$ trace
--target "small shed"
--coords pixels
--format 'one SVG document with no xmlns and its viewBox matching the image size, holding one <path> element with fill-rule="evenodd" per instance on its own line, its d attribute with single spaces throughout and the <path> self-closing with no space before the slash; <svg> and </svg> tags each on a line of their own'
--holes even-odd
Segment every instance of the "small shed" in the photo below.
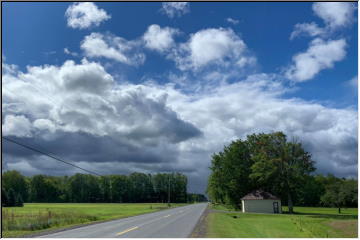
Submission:
<svg viewBox="0 0 360 240">
<path fill-rule="evenodd" d="M 242 212 L 268 213 L 282 213 L 281 206 L 281 202 L 280 198 L 277 197 L 270 193 L 260 190 L 255 190 L 241 198 L 242 202 Z"/>
</svg>

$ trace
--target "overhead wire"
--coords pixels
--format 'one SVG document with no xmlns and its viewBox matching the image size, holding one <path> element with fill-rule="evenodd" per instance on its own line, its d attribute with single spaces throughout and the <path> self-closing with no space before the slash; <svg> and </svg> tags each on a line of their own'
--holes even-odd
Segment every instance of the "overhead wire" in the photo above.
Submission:
<svg viewBox="0 0 360 240">
<path fill-rule="evenodd" d="M 91 171 L 81 167 L 74 164 L 61 159 L 58 157 L 52 155 L 36 148 L 27 145 L 14 140 L 7 137 L 2 136 L 2 140 L 3 139 L 10 142 L 23 147 L 25 148 L 33 151 L 51 158 L 66 164 L 70 165 L 74 167 L 82 170 L 91 174 L 99 176 L 103 176 L 102 175 L 97 173 L 93 171 Z"/>
</svg>

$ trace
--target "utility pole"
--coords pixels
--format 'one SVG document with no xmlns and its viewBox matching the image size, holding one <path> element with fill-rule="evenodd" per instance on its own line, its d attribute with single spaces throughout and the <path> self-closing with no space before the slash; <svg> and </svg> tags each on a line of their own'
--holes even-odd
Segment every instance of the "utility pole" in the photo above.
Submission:
<svg viewBox="0 0 360 240">
<path fill-rule="evenodd" d="M 168 180 L 168 207 L 170 207 L 170 175 L 169 173 Z"/>
</svg>

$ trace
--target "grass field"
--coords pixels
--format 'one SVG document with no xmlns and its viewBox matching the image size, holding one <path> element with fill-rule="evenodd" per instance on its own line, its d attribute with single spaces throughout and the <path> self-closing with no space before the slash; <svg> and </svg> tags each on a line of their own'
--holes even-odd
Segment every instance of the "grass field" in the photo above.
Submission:
<svg viewBox="0 0 360 240">
<path fill-rule="evenodd" d="M 127 217 L 161 210 L 167 208 L 167 204 L 155 203 L 114 204 L 92 203 L 28 203 L 21 207 L 2 208 L 2 231 L 3 237 L 17 237 L 33 233 L 41 232 L 46 230 L 55 229 L 93 222 Z M 182 206 L 186 204 L 171 204 L 172 207 Z"/>
<path fill-rule="evenodd" d="M 342 209 L 342 214 L 337 214 L 337 209 L 333 208 L 321 208 L 299 207 L 294 207 L 296 214 L 264 214 L 212 212 L 207 217 L 207 237 L 230 238 L 261 238 L 265 237 L 278 238 L 291 238 L 314 237 L 320 238 L 331 237 L 358 237 L 357 222 L 358 210 L 353 208 L 351 209 Z M 226 207 L 216 205 L 215 209 L 220 210 L 226 209 Z M 288 211 L 285 206 L 282 211 Z"/>
</svg>

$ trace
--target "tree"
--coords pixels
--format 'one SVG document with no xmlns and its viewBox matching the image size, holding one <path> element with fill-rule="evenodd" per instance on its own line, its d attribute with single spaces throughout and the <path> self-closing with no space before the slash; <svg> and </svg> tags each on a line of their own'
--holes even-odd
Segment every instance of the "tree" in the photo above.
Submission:
<svg viewBox="0 0 360 240">
<path fill-rule="evenodd" d="M 206 196 L 202 194 L 190 193 L 188 194 L 187 195 L 187 202 L 190 203 L 202 202 L 206 202 L 207 200 Z"/>
<path fill-rule="evenodd" d="M 338 212 L 340 215 L 341 211 L 341 207 L 344 206 L 345 202 L 345 197 L 342 193 L 341 188 L 342 183 L 339 181 L 337 182 L 332 184 L 326 187 L 326 191 L 324 195 L 321 197 L 321 201 L 324 205 L 338 208 Z"/>
<path fill-rule="evenodd" d="M 326 190 L 324 195 L 321 198 L 321 203 L 325 206 L 329 206 L 338 208 L 338 212 L 340 215 L 341 211 L 341 208 L 347 206 L 357 206 L 357 184 L 356 180 L 350 179 L 349 180 L 336 178 L 336 180 L 334 180 L 329 184 L 325 187 Z"/>
<path fill-rule="evenodd" d="M 251 151 L 252 159 L 254 163 L 251 167 L 252 172 L 250 176 L 251 179 L 271 190 L 275 193 L 279 193 L 283 196 L 287 197 L 289 212 L 293 214 L 293 197 L 295 196 L 299 186 L 305 183 L 306 177 L 315 170 L 314 163 L 311 159 L 311 155 L 303 149 L 302 144 L 294 140 L 290 142 L 287 141 L 286 135 L 281 132 L 277 132 L 269 134 L 262 134 L 247 136 L 251 145 Z"/>
<path fill-rule="evenodd" d="M 8 205 L 8 200 L 9 202 L 8 198 L 8 194 L 3 187 L 1 190 L 1 199 L 2 197 L 1 202 L 1 206 L 3 207 L 7 207 Z"/>
<path fill-rule="evenodd" d="M 17 194 L 16 197 L 15 206 L 18 207 L 23 207 L 23 204 L 24 202 L 21 195 L 19 194 Z"/>
<path fill-rule="evenodd" d="M 141 173 L 133 173 L 128 176 L 124 175 L 111 175 L 99 177 L 88 174 L 82 174 L 78 173 L 70 177 L 64 176 L 59 176 L 35 175 L 31 177 L 25 177 L 15 171 L 3 172 L 4 183 L 2 190 L 2 205 L 7 206 L 22 205 L 25 196 L 29 196 L 28 200 L 34 202 L 163 202 L 167 201 L 167 197 L 170 189 L 171 202 L 187 202 L 187 177 L 181 173 L 161 174 L 154 175 Z"/>
<path fill-rule="evenodd" d="M 2 183 L 5 190 L 5 191 L 9 191 L 9 189 L 12 189 L 15 193 L 16 194 L 20 194 L 22 198 L 22 199 L 27 200 L 28 198 L 28 183 L 23 175 L 21 175 L 18 171 L 12 170 L 13 171 L 8 171 L 3 173 L 2 176 Z"/>
<path fill-rule="evenodd" d="M 301 206 L 318 206 L 320 202 L 321 197 L 325 192 L 325 188 L 323 184 L 318 180 L 317 176 L 306 176 L 305 179 L 304 184 L 303 184 L 298 188 L 298 192 L 296 196 L 296 205 Z"/>
<path fill-rule="evenodd" d="M 8 202 L 7 207 L 11 207 L 16 206 L 16 203 L 17 199 L 15 191 L 11 188 L 10 188 L 8 192 Z"/>
<path fill-rule="evenodd" d="M 211 173 L 209 178 L 207 192 L 212 201 L 229 204 L 236 208 L 240 208 L 240 198 L 252 190 L 260 188 L 281 196 L 287 199 L 290 212 L 293 212 L 293 199 L 297 194 L 299 187 L 306 182 L 306 177 L 315 170 L 311 155 L 303 149 L 301 144 L 295 141 L 288 142 L 285 135 L 281 132 L 266 134 L 263 133 L 259 134 L 248 135 L 246 140 L 241 140 L 233 141 L 229 146 L 225 146 L 223 151 L 213 155 L 210 169 Z"/>
<path fill-rule="evenodd" d="M 229 146 L 225 147 L 223 151 L 213 155 L 210 170 L 212 171 L 209 179 L 207 192 L 212 200 L 231 205 L 236 209 L 240 208 L 241 202 L 241 197 L 251 191 L 254 186 L 253 182 L 251 182 L 249 176 L 250 172 L 249 170 L 252 165 L 252 161 L 249 149 L 249 144 L 245 141 L 238 140 L 231 143 Z"/>
</svg>

